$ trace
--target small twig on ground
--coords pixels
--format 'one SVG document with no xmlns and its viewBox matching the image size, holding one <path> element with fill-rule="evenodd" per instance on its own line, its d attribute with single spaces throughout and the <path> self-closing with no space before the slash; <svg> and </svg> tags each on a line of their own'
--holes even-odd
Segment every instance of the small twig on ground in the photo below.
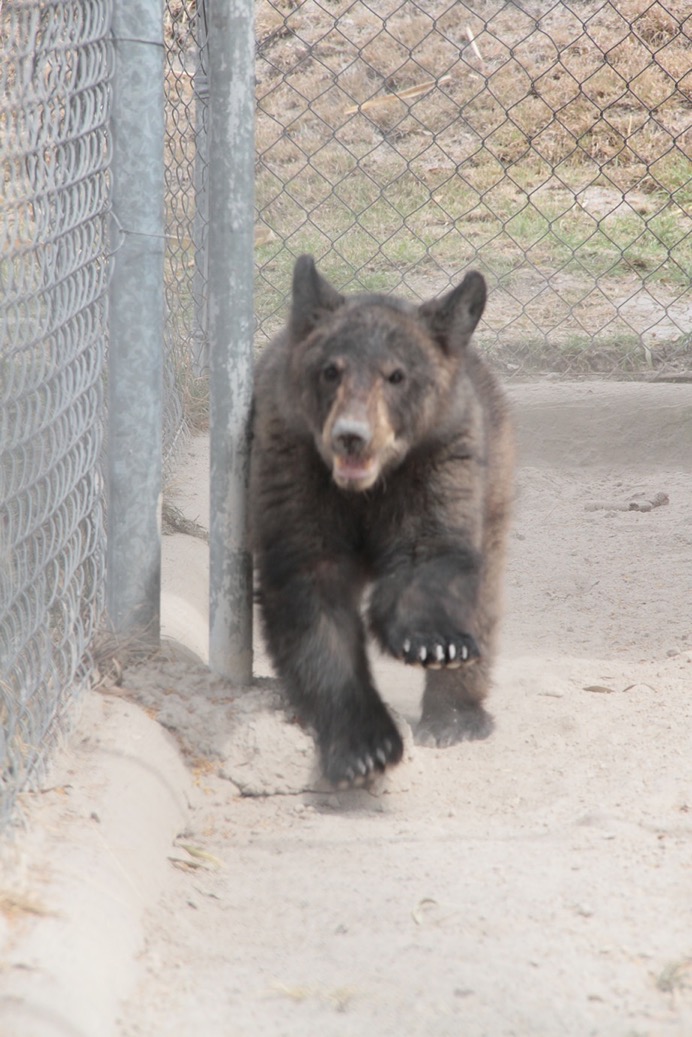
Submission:
<svg viewBox="0 0 692 1037">
<path fill-rule="evenodd" d="M 450 74 L 446 74 L 438 79 L 434 79 L 399 91 L 394 91 L 383 96 L 367 100 L 358 105 L 350 107 L 344 111 L 344 115 L 349 115 L 384 105 L 394 100 L 405 100 L 420 96 L 434 88 L 448 81 L 452 78 Z"/>
<path fill-rule="evenodd" d="M 639 496 L 624 502 L 618 501 L 600 501 L 590 502 L 584 505 L 584 510 L 589 511 L 605 510 L 614 511 L 633 511 L 648 512 L 655 508 L 669 503 L 669 495 L 660 491 L 650 498 Z"/>
<path fill-rule="evenodd" d="M 208 531 L 198 523 L 193 520 L 188 519 L 181 510 L 170 503 L 164 500 L 162 508 L 162 531 L 164 535 L 169 535 L 177 532 L 192 536 L 208 542 L 209 536 Z"/>
<path fill-rule="evenodd" d="M 478 60 L 482 62 L 483 60 L 482 56 L 478 47 L 476 43 L 470 26 L 467 26 L 466 30 L 466 34 L 470 44 Z"/>
</svg>

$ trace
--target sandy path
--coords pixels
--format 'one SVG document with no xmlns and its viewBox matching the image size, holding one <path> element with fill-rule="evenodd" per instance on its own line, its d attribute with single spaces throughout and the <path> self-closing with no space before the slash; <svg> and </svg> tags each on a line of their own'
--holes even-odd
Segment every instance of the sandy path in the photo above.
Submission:
<svg viewBox="0 0 692 1037">
<path fill-rule="evenodd" d="M 506 622 L 491 708 L 498 726 L 489 740 L 444 751 L 409 748 L 404 762 L 376 789 L 336 794 L 318 786 L 311 740 L 278 710 L 272 682 L 244 695 L 211 680 L 189 652 L 169 648 L 155 664 L 126 671 L 124 686 L 92 697 L 79 736 L 60 767 L 53 791 L 27 800 L 30 828 L 23 902 L 0 911 L 0 1036 L 7 1037 L 349 1037 L 368 1033 L 383 1037 L 689 1037 L 692 1031 L 692 398 L 690 387 L 542 385 L 517 389 L 522 450 L 507 580 Z M 167 633 L 201 656 L 206 644 L 206 544 L 178 533 L 165 538 L 164 615 Z M 176 504 L 192 519 L 208 524 L 206 442 L 194 441 L 172 487 Z M 406 726 L 416 719 L 422 678 L 414 670 L 377 658 L 378 684 Z M 649 512 L 585 509 L 585 504 L 667 492 L 670 502 Z M 257 672 L 269 673 L 260 649 Z"/>
<path fill-rule="evenodd" d="M 151 910 L 140 987 L 123 1011 L 120 1037 L 216 1035 L 490 1035 L 585 1035 L 679 1037 L 692 1033 L 692 720 L 692 485 L 676 454 L 650 464 L 651 430 L 644 420 L 638 444 L 629 429 L 615 463 L 592 457 L 578 467 L 554 467 L 543 420 L 541 442 L 524 444 L 507 581 L 507 615 L 493 707 L 498 729 L 488 741 L 444 751 L 416 749 L 376 794 L 299 791 L 315 787 L 310 741 L 271 712 L 246 710 L 185 663 L 171 661 L 135 679 L 137 698 L 162 712 L 197 764 L 198 795 L 184 840 L 219 859 L 190 873 L 172 869 L 158 906 Z M 414 722 L 420 688 L 419 675 L 380 659 L 375 667 L 382 692 L 407 720 Z M 649 512 L 585 511 L 584 503 L 666 492 L 671 504 Z M 204 465 L 198 443 L 178 487 L 178 501 L 193 512 Z M 238 797 L 238 787 L 271 796 Z M 222 757 L 222 764 L 208 766 L 208 752 Z"/>
</svg>

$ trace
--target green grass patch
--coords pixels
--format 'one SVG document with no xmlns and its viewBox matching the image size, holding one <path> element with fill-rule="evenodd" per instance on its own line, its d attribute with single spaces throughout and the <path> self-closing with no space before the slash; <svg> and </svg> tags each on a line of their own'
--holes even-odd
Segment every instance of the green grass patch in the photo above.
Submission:
<svg viewBox="0 0 692 1037">
<path fill-rule="evenodd" d="M 431 257 L 447 264 L 456 251 L 462 264 L 466 258 L 498 268 L 501 251 L 515 246 L 531 256 L 531 262 L 559 271 L 567 267 L 593 277 L 627 275 L 634 269 L 655 280 L 677 284 L 684 283 L 692 266 L 692 236 L 685 227 L 683 203 L 690 189 L 682 181 L 679 163 L 666 167 L 676 199 L 660 190 L 647 196 L 649 204 L 644 213 L 609 185 L 601 189 L 613 202 L 591 212 L 568 189 L 525 191 L 506 179 L 497 184 L 492 166 L 485 190 L 478 175 L 471 183 L 464 172 L 449 179 L 431 194 L 421 179 L 412 174 L 401 175 L 382 189 L 367 175 L 354 173 L 350 179 L 339 183 L 331 194 L 325 194 L 322 186 L 317 200 L 309 184 L 309 168 L 291 182 L 291 193 L 276 196 L 273 178 L 267 180 L 268 201 L 264 205 L 262 177 L 258 183 L 258 200 L 261 220 L 279 242 L 282 234 L 292 254 L 307 250 L 323 256 L 334 247 L 347 267 L 358 272 L 374 261 L 400 266 L 400 272 Z M 260 269 L 265 257 L 277 258 L 277 246 L 259 253 Z M 546 171 L 537 165 L 535 175 L 543 177 Z"/>
</svg>

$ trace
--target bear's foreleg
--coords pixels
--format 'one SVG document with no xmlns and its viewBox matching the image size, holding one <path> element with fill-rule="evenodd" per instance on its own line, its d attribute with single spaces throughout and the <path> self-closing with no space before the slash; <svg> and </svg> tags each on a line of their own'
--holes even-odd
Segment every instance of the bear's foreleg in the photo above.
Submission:
<svg viewBox="0 0 692 1037">
<path fill-rule="evenodd" d="M 472 551 L 449 551 L 418 563 L 402 559 L 377 581 L 371 600 L 370 621 L 372 630 L 384 650 L 406 663 L 426 668 L 426 681 L 421 720 L 415 733 L 418 744 L 445 746 L 464 740 L 486 737 L 492 729 L 492 719 L 481 705 L 489 689 L 495 609 L 485 598 L 480 562 Z"/>
<path fill-rule="evenodd" d="M 364 784 L 371 775 L 399 762 L 403 752 L 401 736 L 374 686 L 365 650 L 365 634 L 359 611 L 359 595 L 354 590 L 354 580 L 348 572 L 339 573 L 339 566 L 331 562 L 305 572 L 284 573 L 280 587 L 270 574 L 263 582 L 261 601 L 267 641 L 277 670 L 284 683 L 290 700 L 302 720 L 314 728 L 324 775 L 336 786 Z"/>
</svg>

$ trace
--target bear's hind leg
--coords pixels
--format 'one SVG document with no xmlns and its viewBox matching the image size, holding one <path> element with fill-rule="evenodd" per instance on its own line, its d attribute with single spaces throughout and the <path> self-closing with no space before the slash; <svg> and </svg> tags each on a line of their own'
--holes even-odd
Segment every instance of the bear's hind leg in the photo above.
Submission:
<svg viewBox="0 0 692 1037">
<path fill-rule="evenodd" d="M 482 739 L 490 734 L 494 726 L 492 718 L 485 709 L 482 703 L 487 693 L 489 682 L 489 666 L 482 658 L 455 669 L 427 669 L 421 719 L 415 732 L 415 743 L 425 746 L 444 748 L 462 741 Z"/>
</svg>

